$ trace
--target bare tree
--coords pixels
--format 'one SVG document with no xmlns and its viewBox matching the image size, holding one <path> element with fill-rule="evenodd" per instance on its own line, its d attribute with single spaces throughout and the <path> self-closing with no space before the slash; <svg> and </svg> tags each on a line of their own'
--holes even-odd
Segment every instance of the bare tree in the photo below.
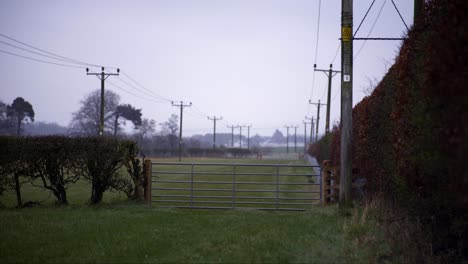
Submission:
<svg viewBox="0 0 468 264">
<path fill-rule="evenodd" d="M 161 126 L 161 134 L 167 138 L 171 149 L 173 149 L 176 147 L 178 138 L 177 133 L 179 129 L 178 122 L 178 116 L 174 114 L 172 114 L 170 118 L 165 122 L 160 124 Z"/>
<path fill-rule="evenodd" d="M 362 88 L 362 92 L 367 96 L 370 96 L 379 83 L 380 82 L 377 78 L 373 77 L 375 78 L 366 77 L 368 84 L 366 86 Z"/>
<path fill-rule="evenodd" d="M 140 146 L 142 145 L 145 138 L 150 137 L 153 135 L 156 130 L 156 121 L 152 119 L 150 119 L 144 118 L 141 123 L 137 130 L 137 133 L 135 133 L 134 137 Z"/>
<path fill-rule="evenodd" d="M 100 113 L 100 90 L 96 90 L 88 94 L 80 103 L 82 105 L 78 111 L 73 113 L 73 117 L 70 126 L 71 132 L 75 134 L 88 135 L 99 135 Z M 105 132 L 110 133 L 114 128 L 114 120 L 113 118 L 119 104 L 120 97 L 115 93 L 106 89 L 104 97 L 104 128 Z"/>
</svg>

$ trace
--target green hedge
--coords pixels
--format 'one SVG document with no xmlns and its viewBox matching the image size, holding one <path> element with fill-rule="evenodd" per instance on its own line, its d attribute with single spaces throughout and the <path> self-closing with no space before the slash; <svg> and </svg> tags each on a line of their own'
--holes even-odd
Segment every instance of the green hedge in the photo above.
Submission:
<svg viewBox="0 0 468 264">
<path fill-rule="evenodd" d="M 24 137 L 20 138 L 10 137 L 0 137 L 0 183 L 3 189 L 15 189 L 19 206 L 21 206 L 20 175 L 23 182 L 30 181 L 52 192 L 59 204 L 68 204 L 66 191 L 69 185 L 74 183 L 80 178 L 88 180 L 92 187 L 90 203 L 95 204 L 101 202 L 103 193 L 108 190 L 116 190 L 125 192 L 129 196 L 138 199 L 142 199 L 143 195 L 142 191 L 144 183 L 143 178 L 143 167 L 138 157 L 138 148 L 135 142 L 113 138 L 96 137 L 80 138 L 60 136 L 48 136 L 44 137 Z"/>
</svg>

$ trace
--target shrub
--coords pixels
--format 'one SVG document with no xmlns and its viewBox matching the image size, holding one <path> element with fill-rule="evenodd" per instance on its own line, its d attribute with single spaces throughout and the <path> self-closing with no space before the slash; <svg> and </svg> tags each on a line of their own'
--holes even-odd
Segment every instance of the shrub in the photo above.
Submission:
<svg viewBox="0 0 468 264">
<path fill-rule="evenodd" d="M 5 190 L 14 189 L 17 195 L 18 207 L 22 204 L 20 187 L 23 182 L 30 181 L 35 186 L 47 189 L 53 193 L 59 204 L 68 204 L 66 191 L 69 185 L 76 182 L 81 176 L 91 182 L 92 188 L 90 203 L 95 204 L 101 202 L 104 191 L 109 190 L 124 191 L 129 197 L 142 198 L 143 170 L 141 162 L 137 157 L 138 149 L 135 142 L 127 140 L 121 140 L 113 138 L 92 137 L 86 138 L 75 138 L 60 136 L 48 136 L 44 137 L 0 137 L 0 194 Z M 124 173 L 128 172 L 130 177 Z"/>
<path fill-rule="evenodd" d="M 90 204 L 97 204 L 101 202 L 105 191 L 111 189 L 124 191 L 127 195 L 131 194 L 132 187 L 129 178 L 125 179 L 122 170 L 129 152 L 128 147 L 130 143 L 126 141 L 113 138 L 99 137 L 90 137 L 86 138 L 75 139 L 81 141 L 79 145 L 82 147 L 81 151 L 82 153 L 80 158 L 83 164 L 78 167 L 78 174 L 83 177 L 91 183 L 92 189 L 90 200 Z"/>
<path fill-rule="evenodd" d="M 24 147 L 20 157 L 22 166 L 21 173 L 31 179 L 34 185 L 35 180 L 40 180 L 41 187 L 51 191 L 56 198 L 58 203 L 64 205 L 68 204 L 66 192 L 68 185 L 76 182 L 79 178 L 77 171 L 80 165 L 79 154 L 80 156 L 79 147 L 74 139 L 68 137 L 56 136 L 48 136 L 44 137 L 31 137 L 20 139 Z"/>
</svg>

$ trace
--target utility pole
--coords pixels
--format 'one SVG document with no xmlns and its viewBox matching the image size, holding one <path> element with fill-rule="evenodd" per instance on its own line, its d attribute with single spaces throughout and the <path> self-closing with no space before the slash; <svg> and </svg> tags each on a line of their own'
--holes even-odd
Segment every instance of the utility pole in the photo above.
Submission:
<svg viewBox="0 0 468 264">
<path fill-rule="evenodd" d="M 293 127 L 291 126 L 285 126 L 287 130 L 287 136 L 286 134 L 287 144 L 287 153 L 289 153 L 289 128 Z"/>
<path fill-rule="evenodd" d="M 100 136 L 103 136 L 104 132 L 104 107 L 105 103 L 104 99 L 105 93 L 104 94 L 105 81 L 108 77 L 113 75 L 118 76 L 120 71 L 121 70 L 117 69 L 117 73 L 105 73 L 104 71 L 104 67 L 101 68 L 101 73 L 89 73 L 89 68 L 86 68 L 86 74 L 89 75 L 94 75 L 99 79 L 101 80 L 101 98 L 100 113 L 100 119 L 99 130 L 98 132 Z"/>
<path fill-rule="evenodd" d="M 313 129 L 314 127 L 314 118 L 312 117 L 308 118 L 306 115 L 305 118 L 306 120 L 310 120 L 311 122 L 310 121 L 311 125 L 310 134 L 309 144 L 312 144 L 314 140 L 314 133 Z"/>
<path fill-rule="evenodd" d="M 232 134 L 231 139 L 232 137 L 231 142 L 231 147 L 234 148 L 234 129 L 238 127 L 239 126 L 228 126 L 226 127 L 231 128 L 231 136 Z"/>
<path fill-rule="evenodd" d="M 341 56 L 342 60 L 341 67 L 342 76 L 341 81 L 341 135 L 340 158 L 340 178 L 339 203 L 341 207 L 352 206 L 351 187 L 352 153 L 351 149 L 352 147 L 352 105 L 353 73 L 353 0 L 342 0 L 342 17 L 341 40 L 341 45 L 342 49 Z"/>
<path fill-rule="evenodd" d="M 182 133 L 183 115 L 183 108 L 185 107 L 189 107 L 193 104 L 191 102 L 188 104 L 184 104 L 181 100 L 180 104 L 176 104 L 173 102 L 171 102 L 172 106 L 175 106 L 180 108 L 180 121 L 179 138 L 179 162 L 181 161 L 182 149 Z"/>
<path fill-rule="evenodd" d="M 330 112 L 331 100 L 331 96 L 332 78 L 337 74 L 341 72 L 339 71 L 333 71 L 332 69 L 333 65 L 331 63 L 329 70 L 320 69 L 316 69 L 316 64 L 314 64 L 314 71 L 319 71 L 325 73 L 325 76 L 326 74 L 328 78 L 328 82 L 327 101 L 327 106 L 326 121 L 325 132 L 326 134 L 330 132 Z"/>
<path fill-rule="evenodd" d="M 244 127 L 247 127 L 248 131 L 247 129 L 248 133 L 247 131 L 248 134 L 247 149 L 251 150 L 250 149 L 250 127 L 253 125 L 249 125 Z"/>
<path fill-rule="evenodd" d="M 218 120 L 222 120 L 222 117 L 217 118 L 216 116 L 213 116 L 213 118 L 207 117 L 209 121 L 210 120 L 214 121 L 213 139 L 213 149 L 217 148 L 216 147 L 216 121 Z"/>
<path fill-rule="evenodd" d="M 297 152 L 297 130 L 298 126 L 293 126 L 294 130 L 294 148 L 296 154 Z"/>
<path fill-rule="evenodd" d="M 319 121 L 320 117 L 320 106 L 323 105 L 327 105 L 325 104 L 321 104 L 319 99 L 318 103 L 312 103 L 310 99 L 309 101 L 309 104 L 317 105 L 317 114 L 316 125 L 315 142 L 318 140 Z"/>
<path fill-rule="evenodd" d="M 308 152 L 307 151 L 307 124 L 311 124 L 309 123 L 311 122 L 303 121 L 304 127 L 304 153 Z"/>
<path fill-rule="evenodd" d="M 242 148 L 242 127 L 243 126 L 239 125 L 238 126 L 240 130 L 239 138 L 240 140 L 240 144 L 239 148 Z"/>
</svg>

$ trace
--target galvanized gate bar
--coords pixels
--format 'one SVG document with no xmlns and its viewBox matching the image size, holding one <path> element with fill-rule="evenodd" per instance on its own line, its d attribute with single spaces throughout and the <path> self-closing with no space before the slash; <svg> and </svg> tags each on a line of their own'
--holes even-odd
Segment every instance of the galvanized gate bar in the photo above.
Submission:
<svg viewBox="0 0 468 264">
<path fill-rule="evenodd" d="M 179 172 L 159 171 L 155 171 L 153 172 L 157 174 L 178 175 L 185 175 L 190 173 L 203 175 L 228 176 L 232 175 L 232 173 L 214 172 L 202 172 L 204 171 L 196 172 L 188 172 L 190 171 L 184 172 Z M 274 176 L 277 174 L 273 173 L 237 173 L 238 176 Z M 320 177 L 320 174 L 282 174 L 279 176 L 303 176 Z"/>
<path fill-rule="evenodd" d="M 290 167 L 303 168 L 320 167 L 320 166 L 293 164 L 294 165 L 288 164 L 253 164 L 243 163 L 245 164 L 239 163 L 194 163 L 174 162 L 153 162 L 153 164 L 162 165 L 182 166 L 187 165 L 191 165 L 193 164 L 201 166 L 236 166 L 241 167 L 239 166 L 246 167 Z"/>
<path fill-rule="evenodd" d="M 231 184 L 234 182 L 222 181 L 183 181 L 163 180 L 157 180 L 152 182 L 163 183 L 191 183 L 212 184 Z M 266 182 L 240 182 L 236 181 L 236 184 L 242 184 L 263 185 L 277 185 L 275 184 L 282 185 L 302 185 L 300 186 L 309 185 L 319 185 L 321 184 L 313 183 L 286 183 Z"/>
<path fill-rule="evenodd" d="M 260 199 L 258 200 L 267 199 L 276 199 L 276 197 L 269 197 L 249 196 L 236 196 L 236 199 Z M 193 196 L 187 195 L 154 195 L 151 197 L 164 197 L 168 198 L 172 197 L 177 198 L 177 197 L 182 198 L 189 198 Z M 299 198 L 283 197 L 279 197 L 279 200 L 320 200 L 320 198 Z M 230 199 L 233 197 L 231 196 L 219 196 L 195 195 L 194 198 L 223 198 Z M 313 192 L 316 193 L 320 193 L 318 192 Z"/>
<path fill-rule="evenodd" d="M 154 183 L 151 190 L 157 191 L 149 197 L 158 204 L 162 204 L 161 208 L 178 208 L 211 209 L 246 208 L 264 210 L 288 210 L 301 211 L 306 209 L 298 206 L 313 206 L 312 200 L 322 202 L 321 197 L 323 189 L 321 183 L 322 172 L 319 166 L 280 164 L 243 164 L 221 163 L 188 163 L 166 162 L 152 162 L 150 172 L 151 178 L 150 183 Z M 274 181 L 238 181 L 237 176 L 248 177 L 268 176 L 275 177 Z M 250 172 L 246 169 L 239 173 L 237 168 L 261 167 L 274 169 L 271 173 Z M 232 172 L 217 172 L 197 170 L 198 167 L 202 168 L 211 167 L 232 167 Z M 310 180 L 302 182 L 285 182 L 279 179 L 286 179 L 286 177 L 306 177 Z M 216 177 L 231 176 L 232 181 L 220 180 L 206 180 L 200 176 L 211 176 Z M 250 189 L 238 189 L 236 185 L 269 186 L 274 188 Z M 296 168 L 309 169 L 318 169 L 319 173 L 296 173 Z M 164 170 L 164 166 L 176 166 L 181 169 L 175 171 Z M 231 185 L 231 188 L 210 188 L 210 185 Z M 209 192 L 216 192 L 231 193 L 231 195 L 209 195 Z M 261 193 L 270 193 L 274 196 L 254 196 Z M 289 171 L 281 172 L 281 168 L 292 168 L 293 173 Z M 318 177 L 319 183 L 309 182 L 314 177 Z M 244 207 L 240 205 L 258 205 L 258 207 Z M 319 186 L 319 190 L 312 189 L 313 186 Z M 262 205 L 270 205 L 274 207 L 259 207 Z M 217 204 L 226 205 L 230 204 L 230 206 L 214 206 Z M 238 196 L 238 193 L 252 194 Z M 153 165 L 157 165 L 157 170 L 152 169 Z M 304 187 L 308 190 L 299 189 L 295 187 Z M 302 197 L 293 197 L 304 193 Z M 197 195 L 198 192 L 207 192 L 202 194 Z M 179 177 L 174 179 L 170 176 Z M 197 183 L 201 185 L 196 187 Z M 318 193 L 317 197 L 313 196 Z M 287 189 L 280 188 L 282 186 Z"/>
</svg>

